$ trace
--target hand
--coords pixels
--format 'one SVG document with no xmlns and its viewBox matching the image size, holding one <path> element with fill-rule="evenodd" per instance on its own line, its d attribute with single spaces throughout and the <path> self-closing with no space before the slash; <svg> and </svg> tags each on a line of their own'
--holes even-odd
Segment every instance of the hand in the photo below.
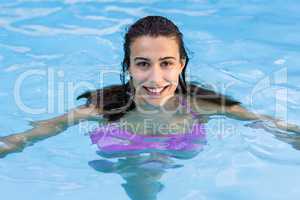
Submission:
<svg viewBox="0 0 300 200">
<path fill-rule="evenodd" d="M 284 130 L 296 133 L 298 133 L 299 135 L 300 131 L 300 127 L 296 125 L 292 124 L 289 124 L 284 121 L 280 120 L 276 120 L 275 123 L 276 126 L 281 129 Z"/>
<path fill-rule="evenodd" d="M 24 136 L 16 135 L 8 135 L 10 136 L 0 137 L 0 158 L 2 158 L 6 156 L 8 154 L 13 152 L 17 152 L 22 150 L 25 143 L 25 139 Z"/>
</svg>

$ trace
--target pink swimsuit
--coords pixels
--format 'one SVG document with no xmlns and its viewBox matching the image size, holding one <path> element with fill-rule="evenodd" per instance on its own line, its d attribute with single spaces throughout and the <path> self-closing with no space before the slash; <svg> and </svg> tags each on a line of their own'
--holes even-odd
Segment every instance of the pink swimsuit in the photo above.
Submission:
<svg viewBox="0 0 300 200">
<path fill-rule="evenodd" d="M 90 137 L 93 144 L 97 144 L 99 149 L 98 154 L 104 157 L 111 157 L 126 156 L 134 154 L 145 153 L 150 153 L 154 152 L 182 158 L 185 157 L 189 157 L 198 152 L 202 150 L 203 144 L 206 144 L 206 137 L 205 130 L 203 124 L 199 123 L 194 123 L 190 132 L 159 135 L 149 135 L 135 134 L 126 130 L 119 129 L 117 123 L 111 123 L 111 124 L 97 128 L 91 132 Z M 187 105 L 185 100 L 181 99 L 181 105 L 186 107 Z M 192 115 L 194 119 L 197 114 L 189 109 L 188 110 Z"/>
</svg>

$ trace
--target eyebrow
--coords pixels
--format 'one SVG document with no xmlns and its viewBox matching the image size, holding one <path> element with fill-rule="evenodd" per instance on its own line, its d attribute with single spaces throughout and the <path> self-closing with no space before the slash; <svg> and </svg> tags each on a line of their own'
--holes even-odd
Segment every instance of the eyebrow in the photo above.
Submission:
<svg viewBox="0 0 300 200">
<path fill-rule="evenodd" d="M 136 57 L 135 56 L 134 61 L 139 60 L 151 61 L 150 60 L 150 59 L 143 57 Z M 168 57 L 159 58 L 160 62 L 162 60 L 170 59 L 172 59 L 176 60 L 176 58 L 171 56 L 166 56 Z"/>
<path fill-rule="evenodd" d="M 134 61 L 139 60 L 143 60 L 150 61 L 150 59 L 142 57 L 136 57 L 135 56 Z"/>
</svg>

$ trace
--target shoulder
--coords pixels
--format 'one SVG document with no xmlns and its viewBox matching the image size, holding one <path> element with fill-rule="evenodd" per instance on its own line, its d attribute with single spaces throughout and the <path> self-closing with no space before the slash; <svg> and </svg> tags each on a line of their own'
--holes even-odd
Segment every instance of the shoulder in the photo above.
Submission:
<svg viewBox="0 0 300 200">
<path fill-rule="evenodd" d="M 87 91 L 83 93 L 77 97 L 77 101 L 79 99 L 85 98 L 86 100 L 87 98 L 86 105 L 91 105 L 91 104 L 97 107 L 103 107 L 104 105 L 105 104 L 120 100 L 125 97 L 126 93 L 126 89 L 121 85 L 113 85 L 105 87 L 96 90 L 88 91 Z"/>
<path fill-rule="evenodd" d="M 188 84 L 187 89 L 188 96 L 192 97 L 194 100 L 205 104 L 205 103 L 218 105 L 219 106 L 231 106 L 238 105 L 241 103 L 227 95 L 220 93 L 201 85 L 193 83 L 189 83 L 191 84 Z"/>
<path fill-rule="evenodd" d="M 192 110 L 200 114 L 204 114 L 211 115 L 216 114 L 225 113 L 228 108 L 233 108 L 239 107 L 240 103 L 241 102 L 237 101 L 230 97 L 226 95 L 219 93 L 200 84 L 197 84 L 193 82 L 194 83 L 189 83 L 187 86 L 187 102 Z"/>
<path fill-rule="evenodd" d="M 99 114 L 103 115 L 103 117 L 108 119 L 109 121 L 113 121 L 118 119 L 124 115 L 127 111 L 134 109 L 135 105 L 130 99 L 131 99 L 126 85 L 113 85 L 92 91 L 88 91 L 78 96 L 77 99 L 79 99 L 83 98 L 87 99 L 85 106 L 91 106 L 95 108 L 98 112 Z"/>
</svg>

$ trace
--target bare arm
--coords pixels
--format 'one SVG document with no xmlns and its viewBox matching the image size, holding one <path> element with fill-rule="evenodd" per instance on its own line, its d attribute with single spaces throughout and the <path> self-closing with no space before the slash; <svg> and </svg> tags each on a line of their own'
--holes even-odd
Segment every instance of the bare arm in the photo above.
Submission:
<svg viewBox="0 0 300 200">
<path fill-rule="evenodd" d="M 296 125 L 292 124 L 290 124 L 282 120 L 273 118 L 273 117 L 266 115 L 257 114 L 250 111 L 239 105 L 233 105 L 235 106 L 228 107 L 226 108 L 226 112 L 225 114 L 230 117 L 237 118 L 241 120 L 258 120 L 272 122 L 277 128 L 281 130 L 288 131 L 296 133 L 300 133 L 300 127 Z"/>
<path fill-rule="evenodd" d="M 273 123 L 275 127 L 281 130 L 297 133 L 300 134 L 300 127 L 296 125 L 287 123 L 284 120 L 276 119 L 273 117 L 266 115 L 265 115 L 254 113 L 248 110 L 242 106 L 238 104 L 233 105 L 229 106 L 223 105 L 219 105 L 215 103 L 210 102 L 209 100 L 205 100 L 194 98 L 192 98 L 190 103 L 191 107 L 192 110 L 196 111 L 200 114 L 211 116 L 209 115 L 225 115 L 229 117 L 241 120 L 253 121 L 257 120 L 261 121 L 265 121 Z"/>
<path fill-rule="evenodd" d="M 10 153 L 15 152 L 19 152 L 23 150 L 26 145 L 31 144 L 38 141 L 58 134 L 65 130 L 69 127 L 77 124 L 83 120 L 94 120 L 99 118 L 99 111 L 92 104 L 88 106 L 80 106 L 60 116 L 46 120 L 38 121 L 30 123 L 33 127 L 33 128 L 20 133 L 16 133 L 8 136 L 0 137 L 0 158 L 5 156 Z"/>
<path fill-rule="evenodd" d="M 300 127 L 296 125 L 292 124 L 290 124 L 282 120 L 276 119 L 270 116 L 257 114 L 251 112 L 239 105 L 234 105 L 236 106 L 228 107 L 226 110 L 226 114 L 231 117 L 240 119 L 241 120 L 256 120 L 267 121 L 273 123 L 274 125 L 278 130 L 272 128 L 274 127 L 270 127 L 267 125 L 259 126 L 257 127 L 262 128 L 269 132 L 270 132 L 278 139 L 292 145 L 295 149 L 300 150 Z M 278 131 L 280 130 L 292 132 L 297 134 L 287 134 L 286 132 Z"/>
<path fill-rule="evenodd" d="M 296 125 L 288 123 L 282 120 L 266 115 L 254 113 L 248 110 L 240 105 L 226 106 L 218 105 L 208 102 L 209 101 L 196 100 L 194 104 L 192 102 L 192 109 L 202 114 L 207 115 L 225 115 L 229 117 L 241 120 L 254 121 L 269 122 L 267 123 L 254 123 L 252 127 L 257 128 L 261 128 L 271 133 L 278 139 L 292 145 L 296 149 L 300 150 L 300 127 Z M 287 134 L 285 131 L 296 133 L 297 134 Z"/>
</svg>

